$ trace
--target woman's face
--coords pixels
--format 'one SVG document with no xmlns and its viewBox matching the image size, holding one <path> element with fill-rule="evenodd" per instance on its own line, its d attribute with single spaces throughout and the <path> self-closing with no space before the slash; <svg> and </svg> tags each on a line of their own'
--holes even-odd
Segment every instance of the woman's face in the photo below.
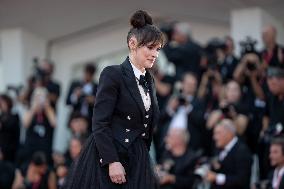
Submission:
<svg viewBox="0 0 284 189">
<path fill-rule="evenodd" d="M 135 64 L 139 64 L 137 66 L 141 67 L 142 68 L 151 68 L 154 64 L 159 54 L 159 52 L 161 48 L 161 44 L 157 44 L 149 43 L 143 46 L 139 47 L 136 45 L 138 44 L 136 39 L 134 38 L 135 37 L 131 38 L 129 46 L 130 46 L 130 53 L 134 60 Z"/>
<path fill-rule="evenodd" d="M 240 87 L 237 82 L 233 81 L 232 81 L 228 83 L 226 87 L 226 98 L 229 104 L 230 103 L 235 103 L 239 101 L 241 97 L 241 91 Z"/>
<path fill-rule="evenodd" d="M 76 139 L 72 139 L 70 143 L 70 147 L 69 148 L 71 157 L 74 159 L 78 157 L 80 153 L 82 146 L 79 140 Z"/>
</svg>

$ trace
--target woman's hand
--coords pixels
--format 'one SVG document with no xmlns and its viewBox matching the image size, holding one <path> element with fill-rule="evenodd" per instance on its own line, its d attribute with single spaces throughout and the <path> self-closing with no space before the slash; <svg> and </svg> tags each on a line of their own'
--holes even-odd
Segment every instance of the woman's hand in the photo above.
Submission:
<svg viewBox="0 0 284 189">
<path fill-rule="evenodd" d="M 109 175 L 110 177 L 112 182 L 118 184 L 122 184 L 126 182 L 126 178 L 125 177 L 126 173 L 124 168 L 120 162 L 114 162 L 109 164 Z"/>
</svg>

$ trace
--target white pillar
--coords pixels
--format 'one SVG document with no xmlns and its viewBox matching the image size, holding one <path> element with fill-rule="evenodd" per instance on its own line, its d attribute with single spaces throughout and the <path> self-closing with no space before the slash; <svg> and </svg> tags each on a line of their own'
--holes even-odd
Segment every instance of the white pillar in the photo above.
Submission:
<svg viewBox="0 0 284 189">
<path fill-rule="evenodd" d="M 2 89 L 7 89 L 5 88 L 9 85 L 16 85 L 23 84 L 23 81 L 24 77 L 22 59 L 23 61 L 23 55 L 22 40 L 21 31 L 17 29 L 10 29 L 12 30 L 7 30 L 1 31 L 1 60 L 2 72 L 2 76 L 0 79 L 2 79 L 1 83 L 3 83 Z"/>
<path fill-rule="evenodd" d="M 231 35 L 235 41 L 236 45 L 236 52 L 239 53 L 240 49 L 239 42 L 245 40 L 246 37 L 249 36 L 258 41 L 257 42 L 256 48 L 259 50 L 263 48 L 262 38 L 261 36 L 262 30 L 265 26 L 269 25 L 273 25 L 277 30 L 278 31 L 277 42 L 281 44 L 284 44 L 284 28 L 280 21 L 279 21 L 268 13 L 263 10 L 259 8 L 255 7 L 256 8 L 249 8 L 245 9 L 233 10 L 231 13 L 230 24 L 231 22 Z"/>
<path fill-rule="evenodd" d="M 46 53 L 46 41 L 29 32 L 25 31 L 21 29 L 8 29 L 0 31 L 0 42 L 1 46 L 0 51 L 0 83 L 1 85 L 0 90 L 4 91 L 8 85 L 12 85 L 17 86 L 25 84 L 27 77 L 31 74 L 32 70 L 32 63 L 33 57 L 37 57 L 44 58 Z"/>
</svg>

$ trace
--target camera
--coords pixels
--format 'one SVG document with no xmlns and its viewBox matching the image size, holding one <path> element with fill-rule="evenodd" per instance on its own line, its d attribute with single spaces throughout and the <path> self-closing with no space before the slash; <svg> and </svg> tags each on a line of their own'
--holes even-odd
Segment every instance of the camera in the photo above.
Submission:
<svg viewBox="0 0 284 189">
<path fill-rule="evenodd" d="M 210 165 L 208 164 L 202 164 L 201 166 L 195 169 L 194 174 L 201 177 L 202 178 L 204 178 L 210 169 Z"/>
<path fill-rule="evenodd" d="M 185 105 L 187 101 L 186 101 L 185 97 L 184 97 L 181 95 L 179 95 L 178 98 L 179 105 Z"/>
<path fill-rule="evenodd" d="M 270 188 L 271 183 L 267 180 L 262 180 L 264 181 L 260 181 L 255 184 L 255 188 L 258 189 L 270 189 L 271 187 Z"/>
<path fill-rule="evenodd" d="M 258 55 L 257 50 L 256 52 L 255 46 L 257 43 L 257 41 L 248 36 L 245 40 L 240 42 L 241 50 L 241 55 L 244 56 L 246 54 L 250 53 L 254 53 Z"/>
<path fill-rule="evenodd" d="M 232 110 L 235 110 L 236 112 L 236 106 L 233 104 L 230 104 L 226 105 L 227 106 L 221 108 L 221 110 L 223 114 L 226 118 L 232 118 L 230 114 L 231 109 Z"/>
<path fill-rule="evenodd" d="M 218 62 L 218 50 L 220 50 L 225 51 L 227 47 L 225 43 L 226 42 L 222 40 L 217 38 L 214 38 L 208 42 L 204 52 L 207 60 L 207 65 L 208 65 L 207 69 L 214 70 L 212 71 L 218 70 L 219 67 Z"/>
<path fill-rule="evenodd" d="M 246 66 L 249 71 L 255 71 L 257 68 L 256 63 L 254 62 L 248 61 Z"/>
</svg>

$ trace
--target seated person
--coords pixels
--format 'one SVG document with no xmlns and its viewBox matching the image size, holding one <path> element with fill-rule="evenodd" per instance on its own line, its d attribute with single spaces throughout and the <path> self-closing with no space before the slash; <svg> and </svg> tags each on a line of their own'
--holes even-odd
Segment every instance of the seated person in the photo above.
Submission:
<svg viewBox="0 0 284 189">
<path fill-rule="evenodd" d="M 273 140 L 270 147 L 270 153 L 269 158 L 270 156 L 270 162 L 273 167 L 274 167 L 273 174 L 271 174 L 270 178 L 271 188 L 274 189 L 280 189 L 284 188 L 284 140 L 283 136 L 281 139 L 280 137 L 278 138 Z"/>
<path fill-rule="evenodd" d="M 166 145 L 166 151 L 162 154 L 161 160 L 157 166 L 158 173 L 160 185 L 161 185 L 161 189 L 187 189 L 192 188 L 195 180 L 193 173 L 195 166 L 197 158 L 197 154 L 188 147 L 189 139 L 189 134 L 186 129 L 182 128 L 171 128 L 168 132 L 165 139 Z"/>
<path fill-rule="evenodd" d="M 241 140 L 237 138 L 236 133 L 236 128 L 233 121 L 228 119 L 225 119 L 215 126 L 214 131 L 214 138 L 216 146 L 218 150 L 217 156 L 216 160 L 212 162 L 211 170 L 206 173 L 204 179 L 211 183 L 211 189 L 249 189 L 250 187 L 251 168 L 252 162 L 252 158 L 250 152 L 245 144 L 241 142 Z"/>
<path fill-rule="evenodd" d="M 71 115 L 69 123 L 69 126 L 71 130 L 73 136 L 78 137 L 87 137 L 89 133 L 88 124 L 88 118 L 84 116 L 79 112 L 73 112 Z"/>
<path fill-rule="evenodd" d="M 56 189 L 56 178 L 55 173 L 48 168 L 48 163 L 47 158 L 43 152 L 38 151 L 33 154 L 31 162 L 27 165 L 27 167 L 24 166 L 22 170 L 21 169 L 23 180 L 23 184 L 25 189 L 52 189 Z"/>
</svg>

